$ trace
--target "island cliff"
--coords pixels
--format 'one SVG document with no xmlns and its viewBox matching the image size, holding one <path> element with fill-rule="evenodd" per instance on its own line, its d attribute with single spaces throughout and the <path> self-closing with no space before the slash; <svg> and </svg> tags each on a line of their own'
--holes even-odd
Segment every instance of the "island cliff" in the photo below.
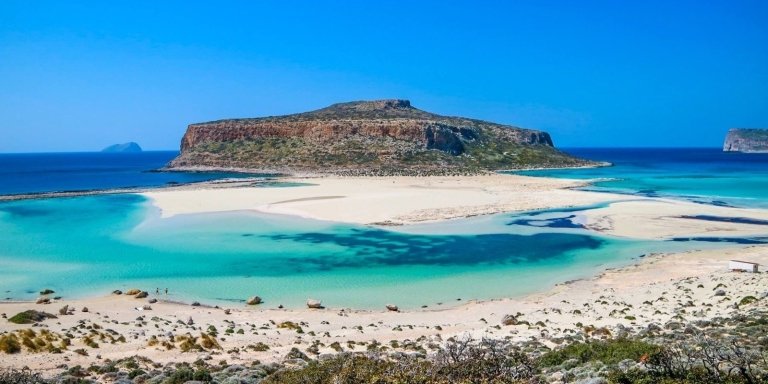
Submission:
<svg viewBox="0 0 768 384">
<path fill-rule="evenodd" d="M 757 153 L 768 153 L 768 129 L 730 129 L 726 137 L 723 148 L 723 151 L 734 152 Z"/>
<path fill-rule="evenodd" d="M 441 116 L 413 108 L 408 100 L 378 100 L 340 103 L 315 111 L 284 116 L 240 119 L 229 119 L 189 125 L 181 143 L 181 154 L 167 166 L 172 170 L 200 170 L 233 169 L 285 173 L 327 173 L 357 175 L 387 175 L 466 174 L 505 169 L 588 166 L 593 163 L 570 156 L 555 149 L 548 133 L 466 118 Z"/>
<path fill-rule="evenodd" d="M 135 153 L 142 152 L 142 148 L 138 144 L 134 142 L 129 142 L 127 143 L 117 144 L 111 145 L 101 150 L 101 152 L 110 153 Z"/>
</svg>

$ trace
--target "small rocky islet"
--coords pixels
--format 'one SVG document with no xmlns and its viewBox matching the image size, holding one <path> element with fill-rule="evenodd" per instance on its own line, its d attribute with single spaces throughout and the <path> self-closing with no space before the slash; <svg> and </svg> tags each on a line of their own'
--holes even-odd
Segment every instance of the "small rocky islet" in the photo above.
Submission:
<svg viewBox="0 0 768 384">
<path fill-rule="evenodd" d="M 126 143 L 114 144 L 106 147 L 100 151 L 103 153 L 140 153 L 143 151 L 139 144 L 135 142 L 128 142 Z"/>
</svg>

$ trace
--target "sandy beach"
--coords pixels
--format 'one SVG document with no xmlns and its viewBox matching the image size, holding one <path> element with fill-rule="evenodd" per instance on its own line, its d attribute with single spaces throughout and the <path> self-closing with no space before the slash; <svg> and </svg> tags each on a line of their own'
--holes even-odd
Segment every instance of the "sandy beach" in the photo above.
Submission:
<svg viewBox="0 0 768 384">
<path fill-rule="evenodd" d="M 361 224 L 408 224 L 511 211 L 549 208 L 559 206 L 573 206 L 588 205 L 607 200 L 620 198 L 620 196 L 608 196 L 569 189 L 585 185 L 583 181 L 541 178 L 511 175 L 486 175 L 482 176 L 432 177 L 327 177 L 287 179 L 280 180 L 289 183 L 307 183 L 311 185 L 297 187 L 275 188 L 240 187 L 220 189 L 157 190 L 143 193 L 161 210 L 162 217 L 186 214 L 244 210 L 251 210 L 268 213 L 293 215 L 312 219 Z"/>
<path fill-rule="evenodd" d="M 44 329 L 61 338 L 70 337 L 72 345 L 61 354 L 26 352 L 3 356 L 0 360 L 5 367 L 25 367 L 53 371 L 61 364 L 86 366 L 95 359 L 115 359 L 137 355 L 162 363 L 202 359 L 225 360 L 230 363 L 257 359 L 264 362 L 281 361 L 291 348 L 307 349 L 315 345 L 317 354 L 333 353 L 339 350 L 362 351 L 373 341 L 407 352 L 453 337 L 485 337 L 508 338 L 523 342 L 532 338 L 554 345 L 558 338 L 586 327 L 605 329 L 608 333 L 594 332 L 593 338 L 638 332 L 653 324 L 672 330 L 675 322 L 700 320 L 733 314 L 740 310 L 766 306 L 766 299 L 739 308 L 732 305 L 747 296 L 765 297 L 768 284 L 768 274 L 728 272 L 727 260 L 736 258 L 768 265 L 768 245 L 743 249 L 689 252 L 669 255 L 652 255 L 629 267 L 607 271 L 594 278 L 561 284 L 545 292 L 522 298 L 467 303 L 446 309 L 432 308 L 404 312 L 359 310 L 340 308 L 290 310 L 278 309 L 261 309 L 257 306 L 235 305 L 229 308 L 215 308 L 163 301 L 163 295 L 150 294 L 148 298 L 140 299 L 125 295 L 106 295 L 84 300 L 58 300 L 51 304 L 17 303 L 0 303 L 0 311 L 4 318 L 25 310 L 33 309 L 56 314 L 59 308 L 67 304 L 73 313 L 46 320 L 31 328 L 38 332 Z M 216 329 L 218 347 L 200 351 L 182 352 L 179 343 L 170 338 L 186 335 L 196 337 Z M 2 321 L 0 332 L 13 332 L 31 327 Z M 502 325 L 504 315 L 514 315 L 516 325 Z M 95 348 L 85 344 L 89 340 L 99 344 Z M 152 310 L 136 310 L 148 304 Z M 157 303 L 147 304 L 152 298 L 160 299 Z M 88 356 L 75 353 L 81 348 Z"/>
<path fill-rule="evenodd" d="M 161 189 L 142 193 L 160 210 L 163 217 L 188 214 L 248 210 L 267 213 L 292 215 L 312 219 L 368 225 L 372 224 L 395 225 L 439 221 L 480 215 L 541 209 L 578 207 L 604 203 L 609 205 L 586 211 L 581 221 L 588 229 L 615 236 L 643 239 L 666 239 L 676 237 L 719 236 L 754 236 L 766 233 L 766 225 L 737 222 L 720 222 L 691 218 L 695 216 L 710 216 L 746 219 L 768 222 L 768 210 L 736 208 L 702 204 L 678 200 L 582 191 L 575 188 L 587 185 L 589 181 L 493 174 L 494 175 L 451 177 L 385 177 L 381 178 L 329 177 L 289 179 L 281 180 L 290 183 L 309 183 L 309 186 L 278 188 L 258 188 L 254 187 Z"/>
</svg>

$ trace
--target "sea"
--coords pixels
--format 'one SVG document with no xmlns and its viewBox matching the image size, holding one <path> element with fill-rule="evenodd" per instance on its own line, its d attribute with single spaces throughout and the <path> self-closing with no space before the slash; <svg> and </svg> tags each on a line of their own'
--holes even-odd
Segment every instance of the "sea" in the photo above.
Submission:
<svg viewBox="0 0 768 384">
<path fill-rule="evenodd" d="M 768 208 L 768 153 L 748 153 L 724 152 L 719 148 L 570 148 L 565 150 L 575 156 L 591 160 L 611 162 L 614 166 L 583 169 L 561 169 L 518 172 L 525 175 L 577 179 L 597 179 L 588 190 L 658 197 L 682 198 L 698 202 L 745 207 L 755 207 Z"/>
<path fill-rule="evenodd" d="M 156 172 L 178 155 L 178 151 L 146 151 L 138 153 L 110 153 L 96 152 L 74 153 L 22 153 L 0 154 L 0 195 L 29 194 L 51 192 L 86 191 L 125 188 L 155 187 L 169 185 L 182 184 L 228 178 L 240 178 L 262 175 L 252 175 L 237 173 L 207 172 Z"/>
<path fill-rule="evenodd" d="M 582 228 L 577 219 L 580 212 L 603 205 L 482 216 L 439 223 L 394 227 L 361 226 L 244 211 L 186 215 L 162 218 L 150 201 L 135 193 L 32 199 L 0 202 L 0 300 L 33 300 L 42 289 L 51 289 L 64 298 L 103 296 L 116 289 L 168 290 L 167 299 L 216 305 L 241 305 L 248 296 L 262 296 L 266 307 L 301 307 L 309 297 L 335 308 L 378 309 L 391 302 L 403 308 L 441 308 L 477 300 L 515 297 L 545 290 L 565 281 L 592 276 L 606 269 L 631 264 L 651 253 L 741 245 L 745 239 L 719 239 L 715 241 L 650 241 L 603 236 Z M 768 207 L 768 155 L 729 154 L 715 149 L 624 149 L 578 148 L 565 150 L 583 158 L 612 162 L 612 167 L 587 169 L 526 171 L 520 173 L 536 176 L 598 180 L 586 189 L 634 195 L 661 196 L 708 204 L 760 208 Z M 162 186 L 236 177 L 267 177 L 263 175 L 216 173 L 154 172 L 175 156 L 176 152 L 148 152 L 136 154 L 69 153 L 65 154 L 0 154 L 0 195 Z M 303 188 L 299 185 L 274 183 L 253 188 Z"/>
</svg>

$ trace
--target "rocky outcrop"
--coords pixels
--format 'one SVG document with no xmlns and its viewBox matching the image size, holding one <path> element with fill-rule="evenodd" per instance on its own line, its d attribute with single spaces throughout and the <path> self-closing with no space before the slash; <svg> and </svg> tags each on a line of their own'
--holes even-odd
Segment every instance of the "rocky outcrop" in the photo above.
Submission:
<svg viewBox="0 0 768 384">
<path fill-rule="evenodd" d="M 129 143 L 115 144 L 105 148 L 100 152 L 113 153 L 135 153 L 142 152 L 141 147 L 137 143 L 133 142 L 127 142 Z"/>
<path fill-rule="evenodd" d="M 262 301 L 261 297 L 257 296 L 253 296 L 248 299 L 247 298 L 246 304 L 249 305 L 257 305 L 262 303 Z"/>
<path fill-rule="evenodd" d="M 589 163 L 555 150 L 549 133 L 471 119 L 437 115 L 414 108 L 408 100 L 379 100 L 336 104 L 316 111 L 286 116 L 222 120 L 189 125 L 181 143 L 181 154 L 168 165 L 169 169 L 231 169 L 235 168 L 276 172 L 315 172 L 373 174 L 400 173 L 411 174 L 443 172 L 472 173 L 491 170 L 555 166 L 581 166 Z"/>
<path fill-rule="evenodd" d="M 768 129 L 730 129 L 724 142 L 723 151 L 734 152 L 757 153 L 768 153 Z"/>
</svg>

